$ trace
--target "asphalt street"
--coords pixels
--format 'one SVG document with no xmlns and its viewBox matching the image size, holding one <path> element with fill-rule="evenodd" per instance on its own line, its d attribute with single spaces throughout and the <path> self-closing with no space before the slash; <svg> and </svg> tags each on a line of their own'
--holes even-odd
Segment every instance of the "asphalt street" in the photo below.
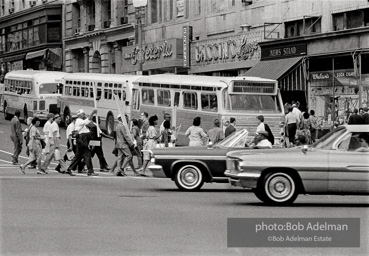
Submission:
<svg viewBox="0 0 369 256">
<path fill-rule="evenodd" d="M 19 167 L 11 165 L 12 144 L 9 137 L 10 129 L 10 122 L 0 117 L 0 220 L 1 224 L 0 235 L 0 255 L 369 255 L 369 225 L 368 221 L 369 211 L 369 198 L 365 196 L 308 196 L 300 195 L 292 206 L 280 207 L 265 206 L 253 194 L 241 189 L 235 189 L 226 184 L 205 184 L 201 192 L 181 192 L 176 189 L 174 182 L 168 179 L 151 177 L 118 177 L 103 173 L 96 177 L 88 177 L 84 174 L 73 177 L 62 175 L 52 170 L 46 175 L 37 175 L 35 169 L 27 170 L 25 175 L 20 172 Z M 227 218 L 276 217 L 298 218 L 321 217 L 356 217 L 361 219 L 360 239 L 360 248 L 227 248 Z M 114 159 L 111 153 L 113 142 L 105 140 L 104 149 L 108 163 L 112 163 Z M 21 164 L 27 160 L 23 150 L 20 160 Z M 98 168 L 98 162 L 94 158 L 94 166 Z M 66 133 L 62 128 L 62 137 Z"/>
</svg>

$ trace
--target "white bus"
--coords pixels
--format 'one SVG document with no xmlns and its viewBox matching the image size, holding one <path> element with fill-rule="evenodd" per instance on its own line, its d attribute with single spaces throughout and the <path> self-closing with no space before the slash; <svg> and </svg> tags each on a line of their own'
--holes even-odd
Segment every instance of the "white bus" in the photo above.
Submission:
<svg viewBox="0 0 369 256">
<path fill-rule="evenodd" d="M 100 128 L 105 131 L 111 136 L 115 128 L 115 121 L 119 112 L 115 101 L 113 97 L 113 93 L 119 97 L 121 101 L 121 106 L 125 113 L 130 114 L 130 109 L 132 94 L 134 91 L 132 82 L 141 76 L 130 75 L 91 73 L 67 73 L 63 79 L 63 93 L 58 102 L 63 123 L 68 124 L 71 119 L 71 115 L 76 113 L 79 109 L 83 109 L 88 115 L 94 108 L 94 85 L 96 89 L 96 92 L 98 115 L 101 121 Z"/>
<path fill-rule="evenodd" d="M 214 127 L 214 120 L 219 119 L 222 125 L 232 117 L 236 118 L 236 128 L 247 128 L 251 136 L 254 135 L 257 125 L 256 116 L 263 115 L 265 119 L 265 123 L 269 125 L 275 137 L 279 139 L 281 130 L 280 126 L 284 120 L 284 111 L 283 104 L 276 80 L 265 79 L 256 77 L 223 77 L 165 74 L 161 75 L 144 76 L 132 83 L 139 87 L 140 95 L 133 95 L 132 104 L 132 118 L 139 118 L 139 113 L 143 112 L 147 112 L 149 116 L 156 115 L 159 117 L 159 126 L 163 120 L 164 113 L 169 113 L 172 117 L 172 124 L 176 127 L 181 126 L 178 136 L 177 145 L 188 145 L 188 140 L 184 135 L 187 128 L 191 126 L 194 118 L 198 116 L 201 117 L 201 127 L 206 131 Z"/>
<path fill-rule="evenodd" d="M 17 109 L 21 111 L 21 116 L 25 121 L 30 116 L 37 116 L 42 120 L 47 120 L 47 113 L 59 113 L 57 106 L 57 101 L 60 96 L 59 90 L 61 87 L 62 79 L 65 74 L 64 72 L 45 71 L 27 70 L 17 70 L 9 72 L 5 75 L 3 101 L 3 111 L 5 118 L 9 120 L 14 114 Z"/>
</svg>

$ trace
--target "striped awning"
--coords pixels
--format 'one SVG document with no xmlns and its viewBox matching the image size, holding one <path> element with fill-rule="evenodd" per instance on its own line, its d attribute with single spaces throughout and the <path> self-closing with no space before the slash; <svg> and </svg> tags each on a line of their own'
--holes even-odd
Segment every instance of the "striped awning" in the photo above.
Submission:
<svg viewBox="0 0 369 256">
<path fill-rule="evenodd" d="M 259 62 L 253 67 L 244 74 L 247 76 L 253 76 L 270 79 L 274 79 L 277 80 L 283 76 L 288 72 L 301 61 L 302 57 L 292 57 L 294 58 L 290 58 L 271 60 L 261 61 Z"/>
</svg>

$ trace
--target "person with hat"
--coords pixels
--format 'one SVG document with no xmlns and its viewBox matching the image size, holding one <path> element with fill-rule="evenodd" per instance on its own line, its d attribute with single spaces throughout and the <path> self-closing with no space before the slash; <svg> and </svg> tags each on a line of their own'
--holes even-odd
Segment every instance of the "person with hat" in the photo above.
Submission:
<svg viewBox="0 0 369 256">
<path fill-rule="evenodd" d="M 224 139 L 224 135 L 223 130 L 224 129 L 220 128 L 220 123 L 219 119 L 215 119 L 214 122 L 214 128 L 213 128 L 208 131 L 208 135 L 210 140 L 213 144 L 215 144 Z"/>
<path fill-rule="evenodd" d="M 251 146 L 255 147 L 253 148 L 264 149 L 270 149 L 272 148 L 272 144 L 267 138 L 269 134 L 265 131 L 260 131 L 255 137 L 255 138 Z"/>
<path fill-rule="evenodd" d="M 59 162 L 59 164 L 64 172 L 66 169 L 66 165 L 63 159 L 55 159 L 55 152 L 60 150 L 60 134 L 59 125 L 61 121 L 61 117 L 58 113 L 54 115 L 54 120 L 50 126 L 50 130 L 52 133 L 52 137 L 49 136 L 49 140 L 50 148 L 48 153 L 45 158 L 44 162 L 40 169 L 38 173 L 40 174 L 44 174 L 48 173 L 46 171 L 50 164 L 52 160 L 60 161 Z M 69 175 L 74 176 L 71 172 L 67 172 Z"/>
<path fill-rule="evenodd" d="M 70 174 L 72 170 L 76 170 L 76 167 L 80 165 L 82 158 L 88 169 L 87 176 L 96 176 L 99 174 L 94 173 L 91 157 L 91 151 L 89 148 L 89 142 L 91 138 L 91 134 L 89 129 L 91 121 L 92 116 L 97 113 L 97 109 L 95 109 L 91 112 L 90 116 L 87 117 L 84 111 L 81 109 L 77 111 L 77 118 L 75 123 L 75 127 L 74 131 L 77 133 L 76 142 L 76 153 L 72 161 L 67 170 L 67 173 Z M 79 172 L 83 172 L 80 169 Z"/>
<path fill-rule="evenodd" d="M 118 151 L 117 164 L 119 168 L 120 168 L 116 174 L 116 176 L 127 176 L 125 172 L 125 168 L 129 165 L 130 165 L 135 175 L 135 176 L 139 176 L 139 174 L 136 170 L 132 162 L 133 156 L 131 152 L 131 147 L 132 149 L 136 146 L 135 145 L 130 135 L 130 131 L 126 129 L 125 125 L 123 124 L 122 115 L 117 115 L 118 123 L 116 127 L 116 147 Z M 125 116 L 126 120 L 128 120 L 128 116 Z"/>
</svg>

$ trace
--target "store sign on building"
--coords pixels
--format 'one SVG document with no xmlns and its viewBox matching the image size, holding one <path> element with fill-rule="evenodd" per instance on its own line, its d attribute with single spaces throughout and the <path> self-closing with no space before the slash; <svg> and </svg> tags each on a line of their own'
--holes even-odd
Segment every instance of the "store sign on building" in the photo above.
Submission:
<svg viewBox="0 0 369 256">
<path fill-rule="evenodd" d="M 332 80 L 333 71 L 322 71 L 320 72 L 310 72 L 310 79 L 312 82 Z M 355 78 L 355 74 L 354 70 L 350 69 L 352 70 L 338 70 L 334 72 L 336 78 Z"/>
<path fill-rule="evenodd" d="M 296 44 L 298 45 L 293 45 L 278 47 L 263 47 L 261 50 L 261 58 L 262 60 L 267 59 L 272 59 L 283 58 L 292 57 L 303 56 L 307 54 L 307 44 Z"/>
<path fill-rule="evenodd" d="M 167 64 L 170 65 L 171 61 L 179 59 L 182 63 L 182 58 L 183 53 L 182 48 L 182 44 L 183 44 L 181 39 L 170 39 L 161 42 L 157 42 L 148 44 L 143 46 L 143 65 L 144 69 L 151 65 L 150 69 L 151 68 L 157 66 L 163 66 Z M 126 72 L 134 71 L 137 66 L 138 68 L 139 60 L 139 54 L 140 48 L 137 46 L 122 47 L 123 61 L 123 71 Z"/>
<path fill-rule="evenodd" d="M 211 40 L 201 41 L 191 43 L 191 66 L 203 66 L 211 64 L 215 64 L 235 62 L 245 61 L 252 60 L 260 60 L 260 49 L 259 42 L 262 41 L 263 36 L 262 32 L 250 32 L 250 33 L 229 37 L 215 39 Z"/>
<path fill-rule="evenodd" d="M 189 67 L 190 63 L 190 43 L 192 40 L 192 26 L 184 26 L 183 29 L 183 67 Z"/>
</svg>

